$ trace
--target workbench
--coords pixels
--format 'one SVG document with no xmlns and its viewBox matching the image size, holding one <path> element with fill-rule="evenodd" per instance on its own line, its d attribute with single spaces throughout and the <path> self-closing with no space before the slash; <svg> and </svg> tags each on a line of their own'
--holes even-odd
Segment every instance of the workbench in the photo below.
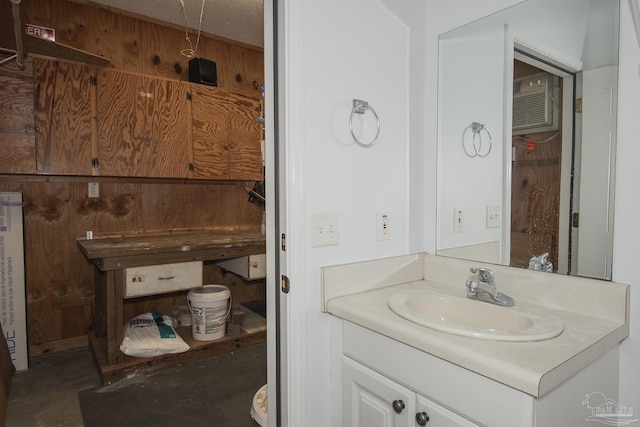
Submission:
<svg viewBox="0 0 640 427">
<path fill-rule="evenodd" d="M 217 341 L 197 341 L 191 338 L 191 327 L 181 327 L 176 330 L 190 346 L 191 350 L 185 353 L 169 354 L 152 358 L 135 358 L 124 355 L 119 348 L 123 338 L 123 328 L 126 321 L 123 317 L 125 278 L 127 268 L 195 261 L 211 261 L 235 258 L 250 255 L 265 253 L 265 237 L 257 230 L 197 230 L 199 231 L 154 235 L 139 235 L 78 240 L 78 246 L 87 259 L 95 265 L 95 313 L 94 330 L 89 333 L 89 341 L 97 363 L 100 369 L 103 382 L 108 383 L 121 378 L 131 369 L 141 365 L 149 366 L 155 364 L 166 365 L 182 363 L 258 343 L 266 340 L 266 330 L 231 337 L 227 336 Z"/>
</svg>

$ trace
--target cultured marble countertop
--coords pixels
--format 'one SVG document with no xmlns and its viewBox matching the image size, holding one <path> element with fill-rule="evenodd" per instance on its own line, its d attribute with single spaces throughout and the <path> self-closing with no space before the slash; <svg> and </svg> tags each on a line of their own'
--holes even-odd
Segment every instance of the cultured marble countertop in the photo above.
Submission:
<svg viewBox="0 0 640 427">
<path fill-rule="evenodd" d="M 581 295 L 581 299 L 590 300 L 583 292 L 592 293 L 594 306 L 578 310 L 571 306 L 566 310 L 559 307 L 564 299 L 573 301 L 571 294 L 579 283 L 572 277 L 563 288 L 558 288 L 559 301 L 554 308 L 525 299 L 526 292 L 519 298 L 515 286 L 505 291 L 498 285 L 498 289 L 515 298 L 516 304 L 512 309 L 544 317 L 555 317 L 563 322 L 564 330 L 558 337 L 536 342 L 512 342 L 494 341 L 457 335 L 438 331 L 407 320 L 394 313 L 387 305 L 387 300 L 396 293 L 414 289 L 466 298 L 465 281 L 454 286 L 429 279 L 430 274 L 425 273 L 421 279 L 398 283 L 383 280 L 370 289 L 364 289 L 362 284 L 355 283 L 356 293 L 348 294 L 350 282 L 359 282 L 351 279 L 345 280 L 341 292 L 334 292 L 329 288 L 337 289 L 336 283 L 329 283 L 325 289 L 325 311 L 333 315 L 364 327 L 536 397 L 540 397 L 619 344 L 629 334 L 625 315 L 627 290 L 608 282 L 598 282 L 587 279 Z M 620 302 L 621 316 L 599 315 L 597 308 L 599 286 L 618 294 L 617 298 Z M 429 258 L 425 264 L 418 256 L 418 262 L 408 262 L 408 270 L 415 270 L 407 275 L 400 266 L 392 275 L 398 276 L 395 282 L 416 276 L 421 264 L 425 266 L 425 270 L 432 268 Z M 325 271 L 325 283 L 351 277 L 358 270 L 347 266 L 347 275 L 341 269 L 339 274 Z M 359 267 L 360 271 L 375 271 L 375 264 L 367 263 Z M 610 312 L 615 312 L 614 302 L 605 302 Z M 540 287 L 540 292 L 545 292 L 545 298 L 550 298 L 548 289 Z M 524 283 L 530 273 L 524 271 Z M 494 271 L 504 269 L 509 267 L 495 267 Z M 548 276 L 532 276 L 537 280 Z M 475 301 L 479 304 L 488 304 L 481 301 Z"/>
</svg>

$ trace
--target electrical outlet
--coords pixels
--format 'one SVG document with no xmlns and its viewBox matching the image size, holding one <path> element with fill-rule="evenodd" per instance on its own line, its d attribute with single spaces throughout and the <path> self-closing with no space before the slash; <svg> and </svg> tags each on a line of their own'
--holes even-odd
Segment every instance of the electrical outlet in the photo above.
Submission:
<svg viewBox="0 0 640 427">
<path fill-rule="evenodd" d="M 377 240 L 379 241 L 390 240 L 391 237 L 390 232 L 390 218 L 388 213 L 377 213 Z"/>
<path fill-rule="evenodd" d="M 486 228 L 499 228 L 501 224 L 501 206 L 486 206 Z"/>
<path fill-rule="evenodd" d="M 91 198 L 99 198 L 99 183 L 95 182 L 89 182 L 88 185 L 88 197 Z"/>
<path fill-rule="evenodd" d="M 312 213 L 312 234 L 311 239 L 312 247 L 317 247 L 333 245 L 339 245 L 339 233 L 338 212 L 329 212 L 327 213 Z"/>
<path fill-rule="evenodd" d="M 462 232 L 463 232 L 463 214 L 462 210 L 458 209 L 454 209 L 454 213 L 453 232 L 457 233 Z"/>
<path fill-rule="evenodd" d="M 87 231 L 86 234 L 86 239 L 88 240 L 92 240 L 93 238 L 93 232 L 91 231 Z"/>
</svg>

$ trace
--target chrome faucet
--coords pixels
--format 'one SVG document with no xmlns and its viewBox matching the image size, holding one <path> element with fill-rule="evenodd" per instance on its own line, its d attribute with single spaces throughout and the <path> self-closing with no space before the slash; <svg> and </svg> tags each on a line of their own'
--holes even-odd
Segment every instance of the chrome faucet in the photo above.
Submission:
<svg viewBox="0 0 640 427">
<path fill-rule="evenodd" d="M 503 306 L 510 307 L 514 305 L 514 300 L 510 297 L 496 290 L 494 273 L 490 269 L 473 267 L 469 270 L 474 274 L 478 273 L 478 280 L 467 280 L 466 284 L 467 288 L 467 297 Z"/>
</svg>

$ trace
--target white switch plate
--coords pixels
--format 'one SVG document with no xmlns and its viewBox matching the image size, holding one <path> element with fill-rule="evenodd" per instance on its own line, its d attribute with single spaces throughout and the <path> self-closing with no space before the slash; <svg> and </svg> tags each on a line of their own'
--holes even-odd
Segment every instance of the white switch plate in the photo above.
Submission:
<svg viewBox="0 0 640 427">
<path fill-rule="evenodd" d="M 376 223 L 377 229 L 377 240 L 380 241 L 390 240 L 391 237 L 390 232 L 390 217 L 388 213 L 384 212 L 378 212 L 377 215 L 377 219 Z"/>
<path fill-rule="evenodd" d="M 501 206 L 486 206 L 486 228 L 499 228 L 501 225 Z"/>
<path fill-rule="evenodd" d="M 317 247 L 335 245 L 339 245 L 339 220 L 337 212 L 326 212 L 322 213 L 312 213 L 312 234 L 311 239 L 312 247 Z"/>
<path fill-rule="evenodd" d="M 456 233 L 463 232 L 463 213 L 461 209 L 454 209 L 453 230 Z"/>
<path fill-rule="evenodd" d="M 89 182 L 88 185 L 88 197 L 91 198 L 99 198 L 99 183 L 95 182 Z"/>
</svg>

